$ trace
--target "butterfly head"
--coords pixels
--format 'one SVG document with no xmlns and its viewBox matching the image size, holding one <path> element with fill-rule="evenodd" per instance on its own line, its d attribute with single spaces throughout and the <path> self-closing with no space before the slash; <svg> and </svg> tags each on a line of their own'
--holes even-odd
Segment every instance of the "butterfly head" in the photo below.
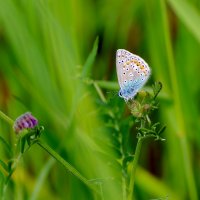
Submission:
<svg viewBox="0 0 200 200">
<path fill-rule="evenodd" d="M 119 97 L 123 98 L 123 93 L 120 88 L 120 91 L 118 93 Z"/>
<path fill-rule="evenodd" d="M 137 92 L 126 88 L 124 89 L 120 89 L 120 91 L 118 93 L 119 97 L 123 98 L 125 101 L 129 101 L 127 100 L 133 99 L 133 98 L 136 94 Z"/>
</svg>

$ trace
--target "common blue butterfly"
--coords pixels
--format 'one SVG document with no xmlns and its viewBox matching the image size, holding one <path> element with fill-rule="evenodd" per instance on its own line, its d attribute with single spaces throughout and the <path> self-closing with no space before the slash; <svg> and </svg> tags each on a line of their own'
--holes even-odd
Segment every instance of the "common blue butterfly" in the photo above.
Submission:
<svg viewBox="0 0 200 200">
<path fill-rule="evenodd" d="M 140 57 L 129 52 L 129 51 L 122 49 L 118 49 L 116 55 L 116 64 L 118 80 L 120 87 L 119 96 L 123 98 L 127 101 L 134 98 L 134 97 L 137 93 L 144 85 L 147 81 L 151 73 L 151 71 L 147 63 Z"/>
</svg>

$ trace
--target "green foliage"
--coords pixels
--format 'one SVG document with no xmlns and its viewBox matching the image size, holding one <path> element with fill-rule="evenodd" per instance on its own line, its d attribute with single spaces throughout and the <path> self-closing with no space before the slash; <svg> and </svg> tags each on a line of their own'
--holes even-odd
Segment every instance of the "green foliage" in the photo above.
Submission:
<svg viewBox="0 0 200 200">
<path fill-rule="evenodd" d="M 58 1 L 12 0 L 0 0 L 0 109 L 9 116 L 14 119 L 22 113 L 29 110 L 36 115 L 40 122 L 45 128 L 45 132 L 41 135 L 41 139 L 73 166 L 86 178 L 98 186 L 101 191 L 101 199 L 124 199 L 127 192 L 126 188 L 129 182 L 130 164 L 133 160 L 138 136 L 143 137 L 150 134 L 155 139 L 165 138 L 167 142 L 143 143 L 141 155 L 136 173 L 134 193 L 136 199 L 158 199 L 162 197 L 179 200 L 188 199 L 196 200 L 200 198 L 198 190 L 200 186 L 199 161 L 200 139 L 199 106 L 200 92 L 199 75 L 199 30 L 200 3 L 196 0 L 186 1 L 174 0 L 158 1 L 154 0 L 144 1 L 132 1 L 112 0 L 108 2 L 104 0 L 98 0 L 94 2 L 87 0 L 62 0 Z M 0 121 L 0 193 L 3 193 L 2 187 L 9 178 L 4 198 L 20 200 L 25 199 L 92 199 L 96 198 L 89 188 L 76 178 L 67 172 L 36 145 L 31 145 L 30 151 L 24 151 L 32 142 L 27 138 L 22 142 L 23 162 L 20 155 L 15 155 L 16 146 L 16 136 L 11 129 L 12 121 L 7 118 L 0 113 L 5 122 Z M 119 88 L 116 77 L 115 60 L 115 53 L 118 48 L 124 48 L 144 58 L 152 69 L 152 75 L 145 88 L 130 105 L 131 111 L 126 106 L 123 100 L 117 97 L 117 92 Z M 154 95 L 154 99 L 149 85 L 156 80 L 162 82 L 163 88 L 159 95 Z M 162 124 L 167 125 L 164 136 L 160 134 L 165 128 Z M 154 94 L 158 91 L 159 85 L 154 88 Z M 108 94 L 114 94 L 112 98 L 108 100 Z M 143 95 L 147 95 L 143 101 Z M 159 99 L 159 111 L 157 109 Z"/>
<path fill-rule="evenodd" d="M 125 105 L 123 101 L 118 102 L 118 99 L 113 97 L 107 102 L 96 82 L 96 89 L 102 101 L 100 106 L 102 107 L 101 111 L 104 117 L 105 124 L 108 130 L 108 134 L 110 134 L 110 138 L 107 142 L 107 147 L 115 150 L 115 157 L 113 157 L 112 165 L 113 167 L 118 165 L 118 169 L 120 169 L 121 173 L 118 178 L 121 185 L 122 195 L 122 199 L 127 199 L 129 195 L 132 200 L 132 188 L 131 191 L 127 188 L 133 187 L 135 176 L 135 171 L 139 157 L 139 153 L 136 148 L 135 156 L 132 153 L 132 148 L 133 144 L 130 139 L 131 139 L 131 130 L 134 125 L 138 131 L 137 136 L 139 145 L 140 141 L 150 137 L 155 138 L 155 140 L 165 140 L 161 136 L 167 126 L 157 127 L 161 124 L 158 122 L 152 123 L 150 119 L 151 112 L 158 108 L 158 104 L 156 98 L 161 90 L 163 85 L 159 82 L 156 82 L 152 87 L 153 91 L 153 95 L 149 95 L 151 94 L 143 91 L 138 93 L 136 99 L 129 100 L 127 103 L 128 107 L 135 118 L 129 115 L 128 116 L 124 115 L 125 108 L 124 105 Z M 128 172 L 128 168 L 129 164 L 134 165 L 133 173 Z M 137 158 L 136 157 L 137 153 Z"/>
<path fill-rule="evenodd" d="M 42 132 L 44 129 L 44 127 L 42 126 L 38 127 L 37 125 L 34 129 L 26 130 L 25 130 L 21 133 L 20 134 L 18 142 L 20 147 L 20 151 L 22 154 L 28 149 L 32 146 L 30 145 L 32 145 L 37 142 L 40 137 Z M 26 143 L 28 146 L 28 147 L 26 150 L 25 148 Z"/>
<path fill-rule="evenodd" d="M 137 135 L 138 139 L 149 137 L 155 137 L 156 140 L 165 140 L 160 136 L 164 131 L 166 127 L 167 126 L 163 126 L 159 128 L 160 122 L 152 123 L 150 116 L 152 112 L 153 111 L 157 109 L 158 109 L 158 104 L 156 100 L 157 95 L 158 95 L 162 88 L 162 84 L 159 82 L 155 82 L 155 83 L 152 87 L 153 91 L 153 95 L 151 95 L 147 92 L 142 91 L 138 93 L 136 100 L 131 100 L 128 104 L 132 114 L 136 117 L 136 121 L 139 125 L 137 128 L 138 132 Z"/>
</svg>

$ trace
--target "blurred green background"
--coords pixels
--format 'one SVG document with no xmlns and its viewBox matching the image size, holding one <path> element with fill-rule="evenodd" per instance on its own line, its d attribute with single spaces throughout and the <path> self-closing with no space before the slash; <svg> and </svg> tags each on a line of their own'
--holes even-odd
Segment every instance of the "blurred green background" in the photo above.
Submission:
<svg viewBox="0 0 200 200">
<path fill-rule="evenodd" d="M 103 179 L 102 189 L 105 199 L 122 199 L 121 185 L 119 179 L 121 171 L 120 166 L 110 161 L 116 156 L 114 149 L 105 145 L 112 133 L 105 126 L 104 116 L 101 111 L 101 103 L 91 79 L 102 88 L 106 97 L 109 92 L 116 92 L 118 88 L 115 65 L 115 54 L 117 49 L 121 48 L 126 49 L 144 58 L 152 69 L 152 75 L 147 85 L 151 85 L 155 81 L 160 81 L 164 84 L 160 99 L 160 109 L 153 117 L 168 126 L 164 135 L 166 142 L 146 142 L 143 147 L 136 179 L 135 198 L 141 200 L 151 199 L 196 200 L 200 198 L 199 188 L 200 188 L 200 82 L 199 78 L 200 69 L 200 0 L 107 0 L 0 0 L 0 109 L 13 119 L 27 111 L 31 111 L 45 128 L 42 138 L 64 158 L 71 163 L 88 179 Z M 24 156 L 19 164 L 6 193 L 6 199 L 25 200 L 45 199 L 52 200 L 67 199 L 86 200 L 95 198 L 88 189 L 79 180 L 68 173 L 46 153 L 37 146 L 33 146 Z M 15 147 L 16 138 L 10 127 L 1 119 L 0 124 L 0 135 Z M 0 158 L 8 161 L 9 155 L 0 143 Z M 116 94 L 116 101 L 115 108 L 125 104 Z M 132 130 L 133 138 L 136 142 L 136 133 Z M 107 109 L 112 110 L 112 106 Z"/>
</svg>

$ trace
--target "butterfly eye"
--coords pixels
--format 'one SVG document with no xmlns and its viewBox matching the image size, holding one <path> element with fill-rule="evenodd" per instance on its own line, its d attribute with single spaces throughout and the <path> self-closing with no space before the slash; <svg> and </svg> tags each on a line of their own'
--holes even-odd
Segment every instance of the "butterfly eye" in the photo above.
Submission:
<svg viewBox="0 0 200 200">
<path fill-rule="evenodd" d="M 122 96 L 122 92 L 120 90 L 118 94 L 121 98 Z"/>
</svg>

